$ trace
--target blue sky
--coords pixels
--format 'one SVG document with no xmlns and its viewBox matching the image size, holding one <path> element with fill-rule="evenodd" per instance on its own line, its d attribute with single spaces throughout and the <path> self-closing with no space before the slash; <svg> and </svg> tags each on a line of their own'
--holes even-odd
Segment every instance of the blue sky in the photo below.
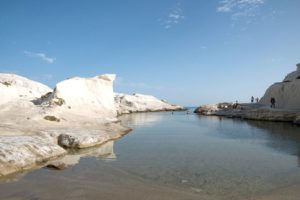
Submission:
<svg viewBox="0 0 300 200">
<path fill-rule="evenodd" d="M 251 96 L 261 97 L 269 85 L 277 81 L 281 81 L 287 73 L 295 69 L 295 64 L 300 62 L 300 0 L 150 0 L 47 0 L 0 0 L 0 72 L 18 74 L 54 87 L 56 82 L 75 76 L 91 77 L 102 73 L 115 73 L 118 77 L 113 88 L 118 92 L 151 94 L 174 103 L 185 105 L 195 105 L 225 101 L 249 101 Z"/>
</svg>

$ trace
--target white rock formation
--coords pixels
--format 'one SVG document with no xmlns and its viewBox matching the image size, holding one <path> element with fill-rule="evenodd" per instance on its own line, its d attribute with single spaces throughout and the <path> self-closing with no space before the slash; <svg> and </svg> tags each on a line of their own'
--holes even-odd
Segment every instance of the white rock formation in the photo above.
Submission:
<svg viewBox="0 0 300 200">
<path fill-rule="evenodd" d="M 112 85 L 116 75 L 104 75 L 91 78 L 74 78 L 58 83 L 54 92 L 46 86 L 16 75 L 6 74 L 0 74 L 0 90 L 1 94 L 0 107 L 0 176 L 4 175 L 35 166 L 38 163 L 48 160 L 65 153 L 65 150 L 58 145 L 68 148 L 83 148 L 102 144 L 110 140 L 118 138 L 127 133 L 130 129 L 115 123 L 110 123 L 117 121 L 117 113 L 115 108 L 113 88 Z"/>
<path fill-rule="evenodd" d="M 33 100 L 34 99 L 40 97 L 40 96 L 52 91 L 50 88 L 42 84 L 28 79 L 14 74 L 0 74 L 0 92 L 1 96 L 0 101 L 0 105 L 2 105 L 9 102 L 21 99 Z"/>
<path fill-rule="evenodd" d="M 136 112 L 144 112 L 165 111 L 180 110 L 184 109 L 183 107 L 176 105 L 174 105 L 170 104 L 163 100 L 160 100 L 154 97 L 154 96 L 138 94 L 131 95 L 125 94 L 117 94 L 116 92 L 115 97 L 115 104 L 118 114 L 124 114 Z"/>
<path fill-rule="evenodd" d="M 218 106 L 218 104 L 205 104 L 207 105 L 202 105 L 196 108 L 194 112 L 197 113 L 207 115 L 212 115 L 219 111 L 220 110 Z"/>
<path fill-rule="evenodd" d="M 41 164 L 45 161 L 51 159 L 64 155 L 66 151 L 55 143 L 55 141 L 47 134 L 38 134 L 40 135 L 28 136 L 0 136 L 0 177 L 6 175 L 19 171 L 25 170 L 34 167 L 39 164 Z"/>
<path fill-rule="evenodd" d="M 270 86 L 267 90 L 262 98 L 261 97 L 260 103 L 262 103 L 266 105 L 270 105 L 270 100 L 272 97 L 275 98 L 276 103 L 275 104 L 275 108 L 285 109 L 300 110 L 300 64 L 297 64 L 297 70 L 287 75 L 282 82 L 276 83 Z"/>
<path fill-rule="evenodd" d="M 62 147 L 79 149 L 99 145 L 111 140 L 116 139 L 132 130 L 117 123 L 112 123 L 118 121 L 117 114 L 136 112 L 153 111 L 178 110 L 183 109 L 182 107 L 169 104 L 152 96 L 142 95 L 138 94 L 134 95 L 114 94 L 113 89 L 113 82 L 116 76 L 109 74 L 88 78 L 82 78 L 76 77 L 58 83 L 53 91 L 49 88 L 41 84 L 16 75 L 8 74 L 0 74 L 0 176 L 5 175 L 33 167 L 37 164 L 45 162 L 66 153 Z"/>
<path fill-rule="evenodd" d="M 61 82 L 57 84 L 53 92 L 46 95 L 41 98 L 37 103 L 44 106 L 48 106 L 52 107 L 52 112 L 68 120 L 68 117 L 77 116 L 92 118 L 101 118 L 103 122 L 114 120 L 117 114 L 114 103 L 113 82 L 115 78 L 115 75 L 109 74 L 98 76 L 91 78 L 83 78 L 77 77 L 66 80 Z"/>
</svg>

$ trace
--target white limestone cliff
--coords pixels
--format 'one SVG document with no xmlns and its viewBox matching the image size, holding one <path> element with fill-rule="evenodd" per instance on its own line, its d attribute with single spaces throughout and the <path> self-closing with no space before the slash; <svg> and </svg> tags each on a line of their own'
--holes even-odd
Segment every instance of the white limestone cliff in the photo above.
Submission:
<svg viewBox="0 0 300 200">
<path fill-rule="evenodd" d="M 275 107 L 281 109 L 300 110 L 300 64 L 297 64 L 297 70 L 288 74 L 284 79 L 282 82 L 275 83 L 268 88 L 265 93 L 263 97 L 261 98 L 260 103 L 267 105 L 270 105 L 270 100 L 272 97 L 275 98 L 276 104 L 275 102 Z"/>
<path fill-rule="evenodd" d="M 2 105 L 9 102 L 21 99 L 32 100 L 52 91 L 52 89 L 51 89 L 45 85 L 14 74 L 8 74 L 0 73 L 0 92 L 1 96 L 0 101 L 0 105 Z"/>
<path fill-rule="evenodd" d="M 184 108 L 180 106 L 176 105 L 169 104 L 169 103 L 163 100 L 160 100 L 153 96 L 148 95 L 136 94 L 131 95 L 125 94 L 120 94 L 116 93 L 115 96 L 115 104 L 118 114 L 124 114 L 136 112 L 147 112 L 164 111 L 183 110 Z"/>
<path fill-rule="evenodd" d="M 59 118 L 63 118 L 70 121 L 77 121 L 80 116 L 81 120 L 94 121 L 91 119 L 96 119 L 104 123 L 111 121 L 115 121 L 117 114 L 114 103 L 113 82 L 116 76 L 112 74 L 106 74 L 90 78 L 83 78 L 77 77 L 66 80 L 58 83 L 52 93 L 42 96 L 40 99 L 36 100 L 36 104 L 38 104 L 44 107 L 48 107 L 48 115 L 54 115 Z"/>
</svg>

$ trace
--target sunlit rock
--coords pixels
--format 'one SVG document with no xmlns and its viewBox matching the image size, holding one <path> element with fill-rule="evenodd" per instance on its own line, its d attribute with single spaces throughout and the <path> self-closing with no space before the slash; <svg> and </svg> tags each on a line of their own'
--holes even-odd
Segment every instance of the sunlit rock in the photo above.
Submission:
<svg viewBox="0 0 300 200">
<path fill-rule="evenodd" d="M 271 98 L 275 98 L 275 108 L 286 109 L 300 110 L 300 64 L 297 64 L 297 70 L 287 75 L 282 82 L 275 83 L 269 87 L 262 98 L 261 97 L 260 103 L 262 103 L 266 105 L 270 105 L 270 100 Z"/>
<path fill-rule="evenodd" d="M 165 100 L 160 100 L 153 96 L 148 95 L 136 94 L 131 95 L 125 94 L 117 94 L 116 92 L 115 97 L 115 104 L 118 114 L 123 114 L 137 112 L 145 112 L 164 111 L 168 111 L 183 110 L 184 108 L 180 106 L 171 104 L 166 102 Z"/>
<path fill-rule="evenodd" d="M 43 164 L 45 162 L 49 160 L 65 154 L 66 152 L 65 150 L 56 144 L 55 139 L 50 136 L 46 134 L 39 134 L 41 135 L 27 136 L 0 136 L 0 176 L 8 175 L 17 171 L 22 171 L 34 167 L 39 164 Z"/>
<path fill-rule="evenodd" d="M 52 91 L 52 89 L 51 89 L 45 85 L 14 74 L 6 74 L 0 73 L 0 92 L 1 96 L 0 101 L 0 105 L 13 101 L 16 101 L 21 99 L 32 100 Z"/>
</svg>

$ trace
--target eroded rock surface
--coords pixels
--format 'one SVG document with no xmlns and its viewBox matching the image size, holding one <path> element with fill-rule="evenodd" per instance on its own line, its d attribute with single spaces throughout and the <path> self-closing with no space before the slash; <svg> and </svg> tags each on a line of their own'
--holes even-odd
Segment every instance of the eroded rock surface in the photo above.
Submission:
<svg viewBox="0 0 300 200">
<path fill-rule="evenodd" d="M 90 78 L 74 78 L 58 83 L 53 91 L 49 88 L 41 84 L 16 75 L 0 74 L 0 90 L 1 94 L 0 109 L 0 176 L 5 175 L 33 167 L 52 158 L 59 156 L 67 152 L 63 148 L 84 148 L 102 144 L 110 140 L 118 138 L 127 133 L 130 129 L 122 126 L 118 123 L 113 123 L 118 121 L 117 114 L 114 103 L 114 94 L 112 85 L 116 75 L 103 75 Z"/>
<path fill-rule="evenodd" d="M 165 111 L 169 111 L 182 110 L 185 109 L 181 106 L 171 104 L 163 100 L 160 100 L 153 96 L 148 95 L 136 94 L 131 95 L 125 94 L 120 94 L 116 93 L 114 98 L 115 100 L 115 104 L 118 114 L 124 114 L 138 112 L 146 112 Z"/>
<path fill-rule="evenodd" d="M 12 101 L 16 101 L 20 99 L 23 99 L 32 100 L 52 91 L 52 89 L 51 89 L 45 85 L 42 84 L 14 74 L 1 74 L 0 72 L 0 92 L 1 96 L 0 101 L 0 105 L 2 105 Z"/>
<path fill-rule="evenodd" d="M 36 166 L 56 157 L 64 155 L 66 152 L 63 148 L 59 146 L 55 143 L 55 139 L 50 136 L 46 134 L 41 134 L 37 135 L 28 136 L 30 135 L 22 136 L 0 136 L 0 177 L 6 175 L 19 171 L 25 170 Z"/>
<path fill-rule="evenodd" d="M 112 74 L 107 74 L 89 78 L 84 78 L 76 77 L 58 83 L 53 91 L 44 85 L 16 75 L 10 74 L 0 74 L 0 91 L 1 95 L 0 106 L 0 176 L 31 168 L 68 152 L 64 149 L 81 149 L 103 144 L 107 142 L 120 137 L 132 130 L 118 123 L 117 114 L 121 114 L 135 112 L 156 111 L 177 110 L 184 109 L 181 107 L 167 103 L 152 96 L 142 95 L 115 95 L 113 89 L 113 82 L 116 76 Z M 57 164 L 60 169 L 65 166 Z"/>
</svg>

